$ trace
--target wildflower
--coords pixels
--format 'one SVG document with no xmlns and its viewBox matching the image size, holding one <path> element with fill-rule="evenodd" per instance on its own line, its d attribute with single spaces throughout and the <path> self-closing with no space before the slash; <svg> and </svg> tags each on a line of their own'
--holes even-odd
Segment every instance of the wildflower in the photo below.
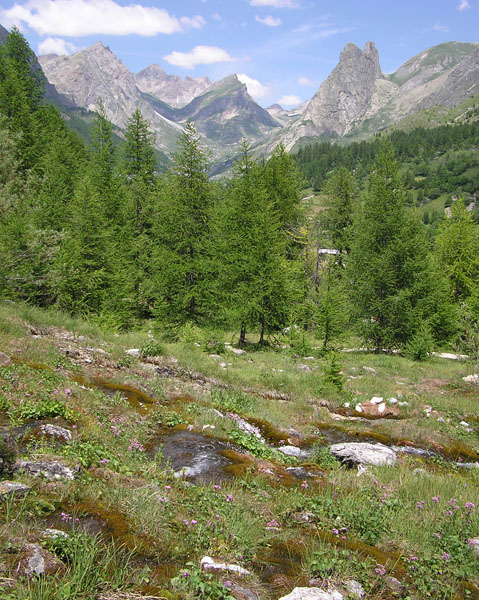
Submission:
<svg viewBox="0 0 479 600">
<path fill-rule="evenodd" d="M 276 528 L 280 527 L 280 523 L 275 519 L 274 519 L 267 523 L 266 527 L 271 528 Z"/>
<path fill-rule="evenodd" d="M 434 533 L 432 534 L 435 538 L 440 539 L 441 537 L 442 536 L 438 533 Z"/>
<path fill-rule="evenodd" d="M 109 459 L 105 458 L 104 458 L 100 460 L 100 463 L 103 464 L 107 464 L 111 461 Z"/>
<path fill-rule="evenodd" d="M 184 572 L 184 577 L 187 579 L 189 576 L 189 572 L 187 571 Z"/>
<path fill-rule="evenodd" d="M 233 496 L 231 494 L 227 494 L 226 497 L 226 502 L 231 502 L 233 500 Z"/>
<path fill-rule="evenodd" d="M 193 519 L 191 521 L 191 525 L 195 525 L 197 524 L 197 520 Z"/>
<path fill-rule="evenodd" d="M 117 426 L 113 425 L 112 424 L 111 429 L 115 436 L 119 436 L 121 431 Z"/>
<path fill-rule="evenodd" d="M 68 396 L 70 396 L 72 393 L 70 388 L 66 388 L 65 390 L 65 394 Z"/>
<path fill-rule="evenodd" d="M 25 396 L 29 397 L 31 394 L 29 393 L 25 393 Z"/>
<path fill-rule="evenodd" d="M 445 552 L 443 552 L 442 556 L 442 560 L 449 560 L 450 558 L 450 554 L 449 554 Z"/>
<path fill-rule="evenodd" d="M 171 486 L 170 485 L 166 485 L 165 488 L 165 490 L 170 490 L 171 488 Z"/>
<path fill-rule="evenodd" d="M 215 490 L 221 490 L 221 486 L 219 485 L 214 485 L 213 488 Z"/>
<path fill-rule="evenodd" d="M 187 526 L 189 526 L 189 521 L 187 520 L 183 520 L 183 523 Z"/>
<path fill-rule="evenodd" d="M 471 502 L 466 502 L 465 507 L 465 509 L 470 510 L 472 510 L 471 511 L 475 509 L 475 504 Z"/>
<path fill-rule="evenodd" d="M 72 424 L 72 429 L 76 429 L 78 427 L 75 423 L 73 426 Z"/>
<path fill-rule="evenodd" d="M 339 534 L 339 530 L 337 528 L 333 528 L 332 531 L 333 535 L 337 535 Z"/>
<path fill-rule="evenodd" d="M 301 483 L 301 487 L 304 488 L 309 488 L 309 486 L 307 482 L 304 481 Z"/>
<path fill-rule="evenodd" d="M 438 503 L 440 499 L 440 496 L 435 496 L 431 498 L 432 501 Z"/>
<path fill-rule="evenodd" d="M 423 509 L 424 507 L 424 501 L 418 501 L 416 505 L 418 509 Z"/>
<path fill-rule="evenodd" d="M 386 570 L 384 566 L 378 563 L 375 569 L 376 574 L 383 576 L 386 574 Z"/>
<path fill-rule="evenodd" d="M 130 440 L 130 444 L 128 448 L 131 451 L 137 450 L 140 452 L 145 452 L 145 447 L 141 444 L 140 444 L 136 438 L 134 438 Z"/>
<path fill-rule="evenodd" d="M 59 394 L 58 389 L 55 389 L 51 392 L 55 395 L 58 394 L 58 392 Z"/>
</svg>

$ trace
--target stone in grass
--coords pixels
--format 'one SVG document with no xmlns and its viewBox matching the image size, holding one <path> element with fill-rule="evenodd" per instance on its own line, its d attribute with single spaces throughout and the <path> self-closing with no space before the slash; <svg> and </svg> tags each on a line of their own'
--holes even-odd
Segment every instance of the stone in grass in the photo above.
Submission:
<svg viewBox="0 0 479 600">
<path fill-rule="evenodd" d="M 358 442 L 354 443 L 341 443 L 330 445 L 330 450 L 332 455 L 343 462 L 348 463 L 377 466 L 390 466 L 395 464 L 397 460 L 396 452 L 384 445 L 379 443 L 375 444 Z"/>
<path fill-rule="evenodd" d="M 310 372 L 311 370 L 309 366 L 304 364 L 297 364 L 296 367 L 297 369 L 302 370 L 306 372 Z"/>
<path fill-rule="evenodd" d="M 12 496 L 19 497 L 24 495 L 30 491 L 31 487 L 22 483 L 5 480 L 0 482 L 0 502 Z"/>
<path fill-rule="evenodd" d="M 341 600 L 345 597 L 343 595 L 336 591 L 330 593 L 322 590 L 316 587 L 297 587 L 289 594 L 280 598 L 279 600 Z"/>
<path fill-rule="evenodd" d="M 287 456 L 298 458 L 306 458 L 310 456 L 310 453 L 295 446 L 288 445 L 282 446 L 277 448 L 278 451 Z"/>
<path fill-rule="evenodd" d="M 222 582 L 226 588 L 228 588 L 236 599 L 237 600 L 260 600 L 260 598 L 255 592 L 251 590 L 238 585 L 236 582 L 230 580 L 226 580 Z"/>
<path fill-rule="evenodd" d="M 10 365 L 11 361 L 10 357 L 6 354 L 5 353 L 0 351 L 0 366 L 5 367 L 9 365 Z"/>
<path fill-rule="evenodd" d="M 251 572 L 238 565 L 227 563 L 216 562 L 215 560 L 207 556 L 203 556 L 200 561 L 200 566 L 202 570 L 207 571 L 215 571 L 235 573 L 241 575 L 249 575 Z"/>
<path fill-rule="evenodd" d="M 65 538 L 65 539 L 69 537 L 68 533 L 64 531 L 52 528 L 47 528 L 42 532 L 42 536 L 45 538 L 54 539 L 61 538 Z"/>
<path fill-rule="evenodd" d="M 479 538 L 469 538 L 468 540 L 468 544 L 478 558 L 479 558 Z"/>
<path fill-rule="evenodd" d="M 349 580 L 344 583 L 344 587 L 348 590 L 349 594 L 354 598 L 361 600 L 366 597 L 366 593 L 362 585 L 358 581 L 354 580 Z"/>
<path fill-rule="evenodd" d="M 383 581 L 387 587 L 395 596 L 399 596 L 403 593 L 405 586 L 396 578 L 392 576 L 386 576 Z"/>
<path fill-rule="evenodd" d="M 136 349 L 132 348 L 125 351 L 127 355 L 137 358 L 140 358 L 141 354 L 140 349 Z"/>
<path fill-rule="evenodd" d="M 36 433 L 46 437 L 54 439 L 57 441 L 67 442 L 71 441 L 72 437 L 71 431 L 65 428 L 56 425 L 50 424 L 41 424 Z"/>
<path fill-rule="evenodd" d="M 14 466 L 14 471 L 23 471 L 37 477 L 42 476 L 49 480 L 62 480 L 60 479 L 74 480 L 80 470 L 78 466 L 71 467 L 58 460 L 41 460 L 37 461 L 29 460 L 18 460 Z"/>
<path fill-rule="evenodd" d="M 464 377 L 463 376 L 463 381 L 470 383 L 477 384 L 479 384 L 479 374 L 471 374 L 471 375 Z"/>
<path fill-rule="evenodd" d="M 20 557 L 15 568 L 16 574 L 29 577 L 34 576 L 45 576 L 54 574 L 63 568 L 63 564 L 58 558 L 38 544 L 27 544 L 22 550 Z"/>
</svg>

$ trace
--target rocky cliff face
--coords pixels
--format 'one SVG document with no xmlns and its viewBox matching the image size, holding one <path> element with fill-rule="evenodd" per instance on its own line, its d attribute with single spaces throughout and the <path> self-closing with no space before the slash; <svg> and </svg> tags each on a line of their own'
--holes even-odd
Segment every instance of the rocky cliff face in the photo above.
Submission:
<svg viewBox="0 0 479 600">
<path fill-rule="evenodd" d="M 141 91 L 152 95 L 164 102 L 174 107 L 183 107 L 196 97 L 202 94 L 213 83 L 206 77 L 201 77 L 196 80 L 186 75 L 185 80 L 178 76 L 167 74 L 159 65 L 154 64 L 137 73 L 135 78 L 137 86 Z"/>
</svg>

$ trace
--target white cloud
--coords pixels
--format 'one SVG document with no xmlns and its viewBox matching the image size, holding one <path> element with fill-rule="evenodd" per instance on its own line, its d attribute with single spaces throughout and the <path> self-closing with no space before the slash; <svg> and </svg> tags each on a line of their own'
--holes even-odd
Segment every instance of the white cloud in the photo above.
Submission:
<svg viewBox="0 0 479 600">
<path fill-rule="evenodd" d="M 248 76 L 244 74 L 237 74 L 238 80 L 246 85 L 248 92 L 253 98 L 258 99 L 263 97 L 268 94 L 269 88 L 260 83 L 259 81 Z"/>
<path fill-rule="evenodd" d="M 268 6 L 276 8 L 296 8 L 300 6 L 298 0 L 250 0 L 250 5 L 260 7 Z"/>
<path fill-rule="evenodd" d="M 296 106 L 302 103 L 302 99 L 295 95 L 285 95 L 278 99 L 277 102 L 278 104 L 288 106 Z"/>
<path fill-rule="evenodd" d="M 263 18 L 262 18 L 257 15 L 256 14 L 255 19 L 258 23 L 262 23 L 270 27 L 276 27 L 282 25 L 282 19 L 271 16 L 267 16 Z"/>
<path fill-rule="evenodd" d="M 23 4 L 15 3 L 11 9 L 0 9 L 0 20 L 5 26 L 26 25 L 40 35 L 51 35 L 75 37 L 98 34 L 115 35 L 137 34 L 143 36 L 152 36 L 158 34 L 170 34 L 188 29 L 201 27 L 206 23 L 202 16 L 176 18 L 163 9 L 137 4 L 122 6 L 113 0 L 29 0 Z"/>
<path fill-rule="evenodd" d="M 222 19 L 221 15 L 217 12 L 216 12 L 211 15 L 211 16 L 213 20 L 220 22 L 222 21 Z"/>
<path fill-rule="evenodd" d="M 41 55 L 49 54 L 64 55 L 68 55 L 78 50 L 78 48 L 73 44 L 61 38 L 53 37 L 49 37 L 44 40 L 38 45 L 38 54 Z"/>
<path fill-rule="evenodd" d="M 448 32 L 449 30 L 449 28 L 447 26 L 443 25 L 441 25 L 439 21 L 436 21 L 432 27 L 432 30 L 440 32 Z"/>
<path fill-rule="evenodd" d="M 462 11 L 470 9 L 470 5 L 468 1 L 469 0 L 461 0 L 460 4 L 457 6 L 457 10 Z"/>
<path fill-rule="evenodd" d="M 318 83 L 306 77 L 299 77 L 298 80 L 298 84 L 303 86 L 312 87 L 316 87 Z"/>
<path fill-rule="evenodd" d="M 221 48 L 214 46 L 197 46 L 192 50 L 186 53 L 175 51 L 163 57 L 170 64 L 187 69 L 191 69 L 200 64 L 211 64 L 221 62 L 233 62 L 235 59 L 229 55 L 226 51 Z"/>
</svg>

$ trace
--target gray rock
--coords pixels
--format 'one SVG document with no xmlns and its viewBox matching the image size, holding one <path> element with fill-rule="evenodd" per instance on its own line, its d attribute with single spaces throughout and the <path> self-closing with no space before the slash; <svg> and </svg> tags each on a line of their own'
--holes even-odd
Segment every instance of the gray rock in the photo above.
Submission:
<svg viewBox="0 0 479 600">
<path fill-rule="evenodd" d="M 386 576 L 383 581 L 392 593 L 397 595 L 401 595 L 404 590 L 404 585 L 396 578 L 392 576 Z"/>
<path fill-rule="evenodd" d="M 228 563 L 218 562 L 207 556 L 203 556 L 200 561 L 200 566 L 202 570 L 209 571 L 227 572 L 234 573 L 241 575 L 249 575 L 251 572 L 238 565 Z"/>
<path fill-rule="evenodd" d="M 5 480 L 0 482 L 0 502 L 8 498 L 13 496 L 18 497 L 23 496 L 30 491 L 31 487 L 22 483 Z"/>
<path fill-rule="evenodd" d="M 42 424 L 39 428 L 39 433 L 46 436 L 65 442 L 71 441 L 72 437 L 71 431 L 65 428 L 56 425 L 50 424 Z"/>
<path fill-rule="evenodd" d="M 140 349 L 136 349 L 132 348 L 125 351 L 127 355 L 137 358 L 140 358 Z"/>
<path fill-rule="evenodd" d="M 468 540 L 468 544 L 469 546 L 479 559 L 479 537 L 477 538 L 469 538 Z"/>
<path fill-rule="evenodd" d="M 245 350 L 228 346 L 227 349 L 236 355 L 243 355 L 247 354 Z"/>
<path fill-rule="evenodd" d="M 368 366 L 364 366 L 362 367 L 364 371 L 374 374 L 376 374 L 376 369 L 373 368 Z"/>
<path fill-rule="evenodd" d="M 64 531 L 52 528 L 48 528 L 43 531 L 42 535 L 43 537 L 52 539 L 59 538 L 68 538 L 69 534 Z"/>
<path fill-rule="evenodd" d="M 297 587 L 289 594 L 280 598 L 279 600 L 339 600 L 343 598 L 342 594 L 337 593 L 333 596 L 332 594 L 322 590 L 316 587 Z"/>
<path fill-rule="evenodd" d="M 309 366 L 304 364 L 297 364 L 296 367 L 297 369 L 302 370 L 306 372 L 310 372 L 311 370 Z"/>
<path fill-rule="evenodd" d="M 285 446 L 281 446 L 276 449 L 287 456 L 299 458 L 306 458 L 310 455 L 308 451 L 302 450 L 301 448 L 294 446 L 287 445 Z"/>
<path fill-rule="evenodd" d="M 0 366 L 5 367 L 11 364 L 11 360 L 9 356 L 3 352 L 0 351 Z"/>
<path fill-rule="evenodd" d="M 58 460 L 35 461 L 31 460 L 18 460 L 14 466 L 14 471 L 23 471 L 37 477 L 42 476 L 49 480 L 62 480 L 60 479 L 74 480 L 80 471 L 79 467 L 71 467 Z"/>
<path fill-rule="evenodd" d="M 378 466 L 390 466 L 395 464 L 397 460 L 397 455 L 393 450 L 382 444 L 361 443 L 345 443 L 333 444 L 330 448 L 331 453 L 340 460 L 347 463 Z"/>
<path fill-rule="evenodd" d="M 353 597 L 361 600 L 366 597 L 366 593 L 362 585 L 357 581 L 355 580 L 345 581 L 344 586 Z"/>
<path fill-rule="evenodd" d="M 29 577 L 34 576 L 45 576 L 54 574 L 63 568 L 63 564 L 58 558 L 38 544 L 28 544 L 23 549 L 19 560 L 15 570 L 17 574 Z"/>
<path fill-rule="evenodd" d="M 429 475 L 428 471 L 422 468 L 416 468 L 413 470 L 413 474 L 417 476 L 429 476 Z"/>
</svg>

